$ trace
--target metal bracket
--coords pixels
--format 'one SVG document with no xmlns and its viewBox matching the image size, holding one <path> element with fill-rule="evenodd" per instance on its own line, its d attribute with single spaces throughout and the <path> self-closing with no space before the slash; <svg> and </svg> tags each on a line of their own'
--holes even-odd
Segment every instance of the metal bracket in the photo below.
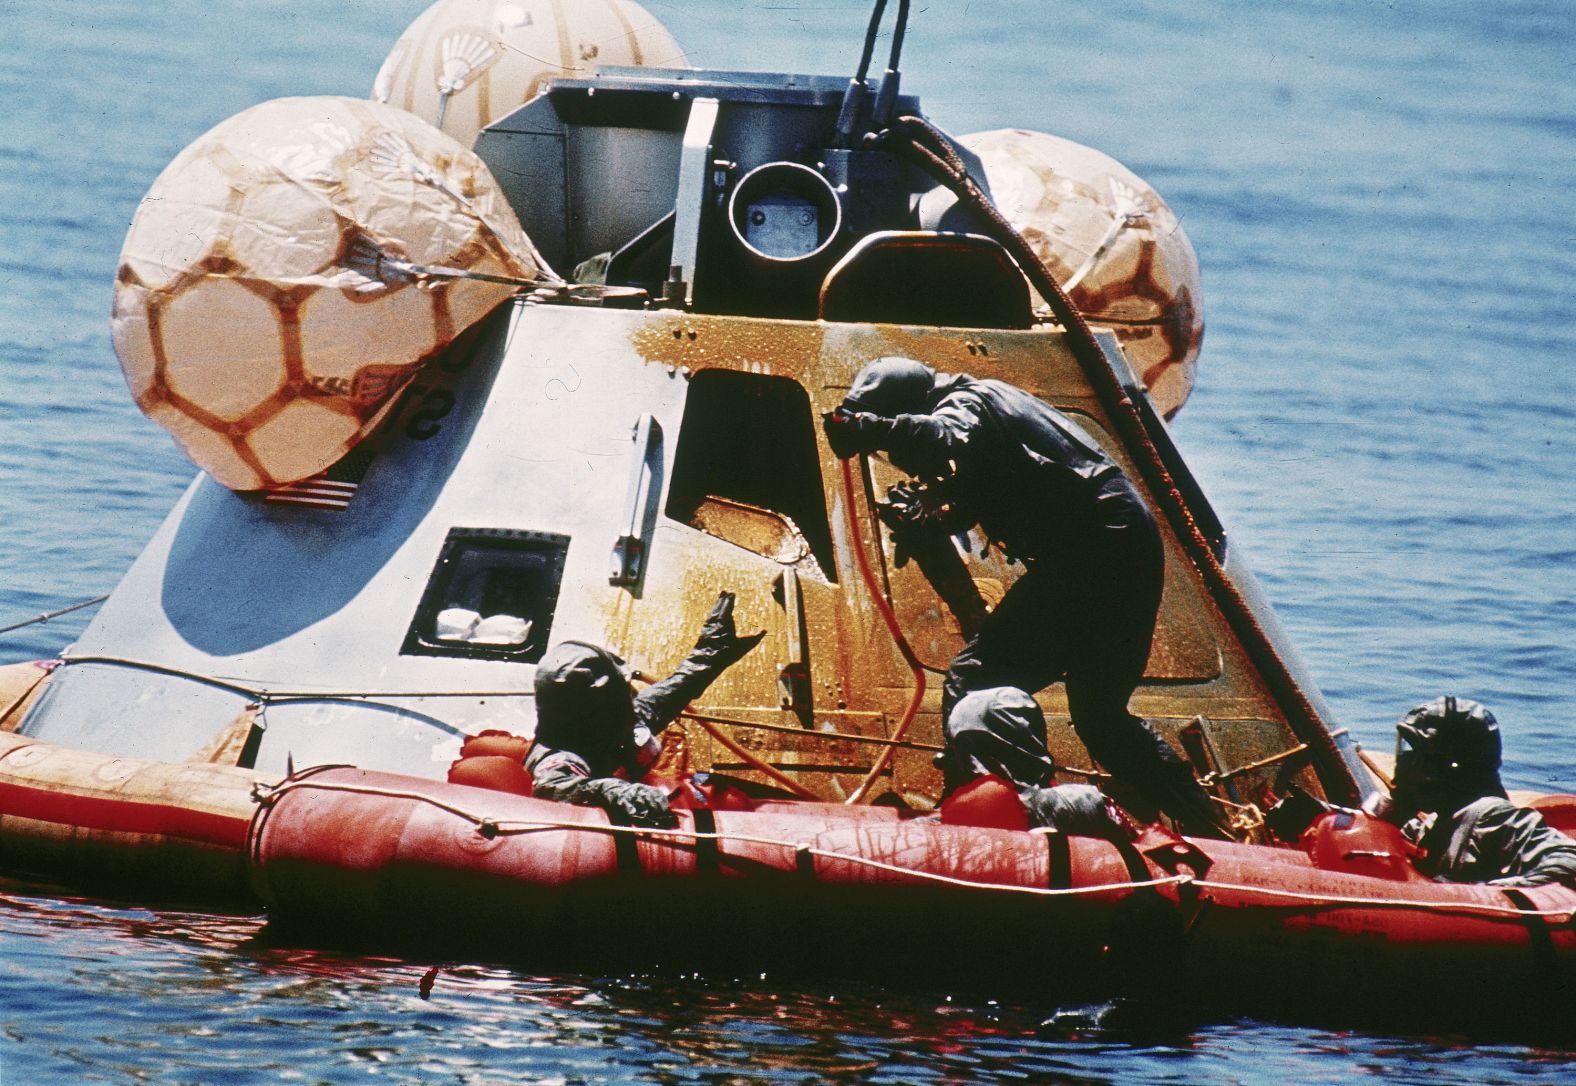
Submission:
<svg viewBox="0 0 1576 1086">
<path fill-rule="evenodd" d="M 695 268 L 700 241 L 701 219 L 712 168 L 712 140 L 720 109 L 719 99 L 697 98 L 692 101 L 682 144 L 675 208 L 675 221 L 670 263 L 670 281 L 683 284 L 683 303 L 687 306 L 693 302 Z"/>
<path fill-rule="evenodd" d="M 781 708 L 798 712 L 808 712 L 811 707 L 801 588 L 797 571 L 791 568 L 785 568 L 780 579 L 785 615 L 785 629 L 787 645 L 787 661 L 778 668 L 778 689 Z"/>
</svg>

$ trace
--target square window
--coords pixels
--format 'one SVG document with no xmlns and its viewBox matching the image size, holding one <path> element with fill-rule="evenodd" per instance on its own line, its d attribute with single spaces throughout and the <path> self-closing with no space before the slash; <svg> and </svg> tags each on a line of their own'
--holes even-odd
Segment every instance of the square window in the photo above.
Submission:
<svg viewBox="0 0 1576 1086">
<path fill-rule="evenodd" d="M 529 663 L 538 662 L 545 650 L 560 588 L 569 537 L 550 533 L 492 529 L 451 529 L 401 650 L 405 654 L 501 659 Z"/>
</svg>

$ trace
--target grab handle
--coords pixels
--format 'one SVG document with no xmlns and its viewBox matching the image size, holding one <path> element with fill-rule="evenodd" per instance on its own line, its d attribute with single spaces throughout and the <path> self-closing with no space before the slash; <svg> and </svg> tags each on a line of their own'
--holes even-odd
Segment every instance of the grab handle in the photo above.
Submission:
<svg viewBox="0 0 1576 1086">
<path fill-rule="evenodd" d="M 626 530 L 617 537 L 612 550 L 609 583 L 613 585 L 632 586 L 639 583 L 648 546 L 643 532 L 646 510 L 656 498 L 655 489 L 656 470 L 652 462 L 653 451 L 660 449 L 662 431 L 660 425 L 651 413 L 642 413 L 635 427 L 633 437 L 635 448 L 629 478 L 623 524 Z"/>
</svg>

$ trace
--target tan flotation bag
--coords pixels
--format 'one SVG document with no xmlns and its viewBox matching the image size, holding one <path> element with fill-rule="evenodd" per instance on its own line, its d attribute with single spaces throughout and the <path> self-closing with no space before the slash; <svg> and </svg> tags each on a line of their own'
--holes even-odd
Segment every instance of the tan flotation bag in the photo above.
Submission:
<svg viewBox="0 0 1576 1086">
<path fill-rule="evenodd" d="M 1175 214 L 1144 180 L 1105 154 L 1058 136 L 1019 129 L 1004 129 L 965 136 L 959 141 L 981 157 L 993 197 L 1003 214 L 1018 228 L 1091 323 L 1112 327 L 1156 407 L 1167 417 L 1176 414 L 1192 390 L 1204 328 L 1198 259 Z"/>
<path fill-rule="evenodd" d="M 409 265 L 531 280 L 552 277 L 480 158 L 421 120 L 394 107 L 345 97 L 286 98 L 257 105 L 218 125 L 180 153 L 155 181 L 133 219 L 121 256 L 112 317 L 113 342 L 137 405 L 171 434 L 198 465 L 236 491 L 272 488 L 314 476 L 364 438 L 419 366 L 518 288 L 505 283 L 408 273 Z"/>
<path fill-rule="evenodd" d="M 375 79 L 372 98 L 407 110 L 436 125 L 469 148 L 480 130 L 538 95 L 552 79 L 589 77 L 598 66 L 689 67 L 677 42 L 655 18 L 633 0 L 553 0 L 552 4 L 517 0 L 438 0 L 413 22 L 396 43 Z"/>
<path fill-rule="evenodd" d="M 249 824 L 258 806 L 253 794 L 268 781 L 259 773 L 229 765 L 153 762 L 61 747 L 13 734 L 0 734 L 0 863 L 8 874 L 42 875 L 87 888 L 214 902 L 249 903 L 244 850 Z"/>
</svg>

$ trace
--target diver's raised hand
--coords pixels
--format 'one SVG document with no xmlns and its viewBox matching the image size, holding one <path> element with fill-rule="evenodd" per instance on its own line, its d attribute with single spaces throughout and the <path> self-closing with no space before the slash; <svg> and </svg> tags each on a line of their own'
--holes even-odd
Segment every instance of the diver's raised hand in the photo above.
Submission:
<svg viewBox="0 0 1576 1086">
<path fill-rule="evenodd" d="M 733 613 L 735 601 L 734 593 L 723 591 L 704 620 L 694 647 L 671 675 L 637 695 L 634 706 L 637 723 L 643 724 L 654 734 L 661 732 L 683 709 L 688 702 L 699 697 L 722 672 L 749 652 L 765 637 L 765 629 L 742 637 L 736 632 Z"/>
<path fill-rule="evenodd" d="M 703 622 L 694 648 L 685 661 L 686 665 L 698 665 L 717 673 L 743 657 L 765 637 L 765 629 L 741 637 L 736 631 L 734 615 L 735 595 L 729 591 L 722 591 Z"/>
</svg>

